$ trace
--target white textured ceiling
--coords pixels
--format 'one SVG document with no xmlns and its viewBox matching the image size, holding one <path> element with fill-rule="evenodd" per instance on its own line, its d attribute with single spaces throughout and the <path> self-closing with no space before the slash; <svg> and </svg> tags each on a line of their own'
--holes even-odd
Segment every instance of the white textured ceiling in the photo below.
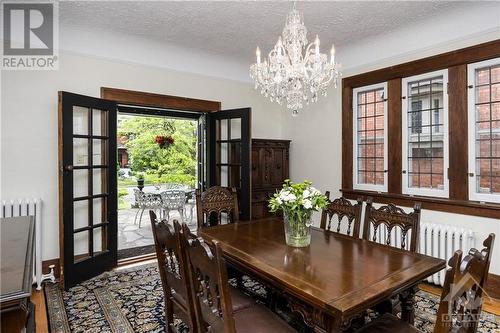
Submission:
<svg viewBox="0 0 500 333">
<path fill-rule="evenodd" d="M 266 54 L 277 39 L 283 27 L 286 14 L 291 10 L 292 3 L 287 1 L 271 2 L 253 1 L 249 2 L 205 1 L 182 1 L 178 2 L 158 1 L 75 1 L 73 2 L 60 2 L 60 20 L 61 28 L 70 27 L 83 30 L 116 32 L 173 44 L 192 49 L 199 49 L 214 54 L 229 55 L 245 62 L 252 62 L 256 44 L 260 46 Z M 427 1 L 330 1 L 326 2 L 297 2 L 297 9 L 304 13 L 305 23 L 309 31 L 308 40 L 313 40 L 315 34 L 319 34 L 324 52 L 328 51 L 332 42 L 339 47 L 384 33 L 431 18 L 439 19 L 439 14 L 455 8 L 475 5 L 469 2 Z"/>
</svg>

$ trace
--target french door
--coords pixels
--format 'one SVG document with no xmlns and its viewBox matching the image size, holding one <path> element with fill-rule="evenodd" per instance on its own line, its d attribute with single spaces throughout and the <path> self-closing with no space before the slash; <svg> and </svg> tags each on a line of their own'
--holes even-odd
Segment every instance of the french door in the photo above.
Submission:
<svg viewBox="0 0 500 333">
<path fill-rule="evenodd" d="M 251 161 L 250 157 L 251 151 L 251 108 L 243 108 L 239 109 L 224 110 L 207 114 L 207 125 L 208 161 L 207 165 L 208 171 L 208 182 L 210 187 L 216 185 L 236 188 L 238 196 L 240 216 L 240 220 L 250 220 L 251 212 L 251 199 L 250 195 L 251 187 Z"/>
<path fill-rule="evenodd" d="M 66 289 L 116 266 L 117 262 L 117 185 L 116 170 L 117 166 L 116 153 L 116 102 L 65 92 L 59 92 L 59 198 L 62 211 L 60 219 L 60 255 L 62 280 Z"/>
</svg>

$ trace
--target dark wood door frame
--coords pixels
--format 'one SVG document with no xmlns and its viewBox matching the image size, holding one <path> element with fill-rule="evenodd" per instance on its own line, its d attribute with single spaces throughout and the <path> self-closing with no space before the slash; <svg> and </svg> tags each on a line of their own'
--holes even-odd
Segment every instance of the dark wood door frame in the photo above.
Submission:
<svg viewBox="0 0 500 333">
<path fill-rule="evenodd" d="M 221 101 L 212 101 L 160 94 L 122 89 L 106 87 L 101 87 L 101 98 L 112 100 L 119 104 L 123 104 L 164 108 L 168 109 L 201 112 L 218 112 L 221 108 Z"/>
<path fill-rule="evenodd" d="M 186 118 L 194 118 L 193 113 L 198 113 L 201 115 L 205 113 L 217 112 L 221 110 L 221 102 L 168 95 L 108 87 L 101 87 L 100 93 L 102 98 L 115 101 L 118 106 L 118 111 L 124 111 L 128 113 L 134 113 L 132 107 L 135 106 L 150 108 L 163 108 L 156 113 L 153 109 L 148 109 L 149 113 L 165 116 L 175 116 L 175 114 L 168 114 L 165 109 L 172 110 L 177 110 L 185 113 Z M 118 260 L 118 266 L 121 266 L 157 258 L 154 252 L 153 253 L 130 258 L 127 258 Z"/>
</svg>

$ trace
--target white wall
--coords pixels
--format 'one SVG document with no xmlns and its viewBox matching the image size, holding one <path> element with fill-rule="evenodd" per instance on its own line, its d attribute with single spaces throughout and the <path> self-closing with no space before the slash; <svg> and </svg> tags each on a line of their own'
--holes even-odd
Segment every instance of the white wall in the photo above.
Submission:
<svg viewBox="0 0 500 333">
<path fill-rule="evenodd" d="M 43 217 L 43 259 L 49 259 L 59 257 L 58 236 L 58 183 L 57 93 L 62 90 L 99 97 L 101 86 L 112 87 L 212 100 L 221 101 L 223 108 L 252 107 L 252 136 L 258 138 L 281 138 L 281 115 L 280 110 L 260 96 L 250 84 L 167 70 L 141 65 L 67 53 L 61 53 L 60 58 L 60 68 L 56 71 L 5 71 L 1 73 L 1 156 L 2 160 L 1 169 L 0 199 L 14 199 L 22 197 L 39 197 L 44 200 Z"/>
<path fill-rule="evenodd" d="M 340 50 L 337 58 L 342 64 L 344 77 L 413 60 L 440 53 L 500 38 L 500 2 L 481 3 L 471 11 L 456 10 L 439 19 L 432 18 L 415 26 L 410 26 L 392 33 L 356 43 Z M 290 157 L 291 161 L 290 171 L 292 180 L 299 181 L 309 178 L 321 191 L 330 190 L 333 196 L 340 196 L 342 155 L 341 98 L 341 87 L 329 90 L 329 96 L 301 112 L 297 118 L 293 118 L 287 113 L 283 113 L 283 136 L 292 140 Z M 500 237 L 500 221 L 484 218 L 424 210 L 422 214 L 422 222 L 445 223 L 470 228 L 475 231 L 478 240 L 475 246 L 479 246 L 491 231 Z M 495 247 L 491 271 L 496 274 L 500 274 L 500 247 Z"/>
</svg>

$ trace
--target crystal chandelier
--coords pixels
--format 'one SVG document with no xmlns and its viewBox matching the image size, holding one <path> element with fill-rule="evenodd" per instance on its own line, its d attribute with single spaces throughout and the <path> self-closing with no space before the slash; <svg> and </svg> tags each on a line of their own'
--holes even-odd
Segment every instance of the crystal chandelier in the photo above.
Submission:
<svg viewBox="0 0 500 333">
<path fill-rule="evenodd" d="M 257 62 L 250 67 L 250 76 L 255 82 L 255 89 L 260 89 L 262 94 L 281 105 L 286 103 L 286 107 L 292 111 L 292 115 L 297 116 L 299 110 L 310 103 L 317 101 L 319 95 L 326 96 L 328 87 L 333 80 L 335 88 L 337 84 L 337 79 L 340 74 L 339 65 L 335 63 L 335 50 L 332 44 L 330 62 L 326 55 L 319 52 L 320 41 L 317 35 L 314 42 L 308 45 L 307 30 L 304 24 L 302 13 L 296 10 L 295 5 L 287 17 L 285 26 L 282 33 L 273 49 L 269 53 L 268 58 L 262 62 L 260 50 L 257 46 L 256 54 Z"/>
</svg>

